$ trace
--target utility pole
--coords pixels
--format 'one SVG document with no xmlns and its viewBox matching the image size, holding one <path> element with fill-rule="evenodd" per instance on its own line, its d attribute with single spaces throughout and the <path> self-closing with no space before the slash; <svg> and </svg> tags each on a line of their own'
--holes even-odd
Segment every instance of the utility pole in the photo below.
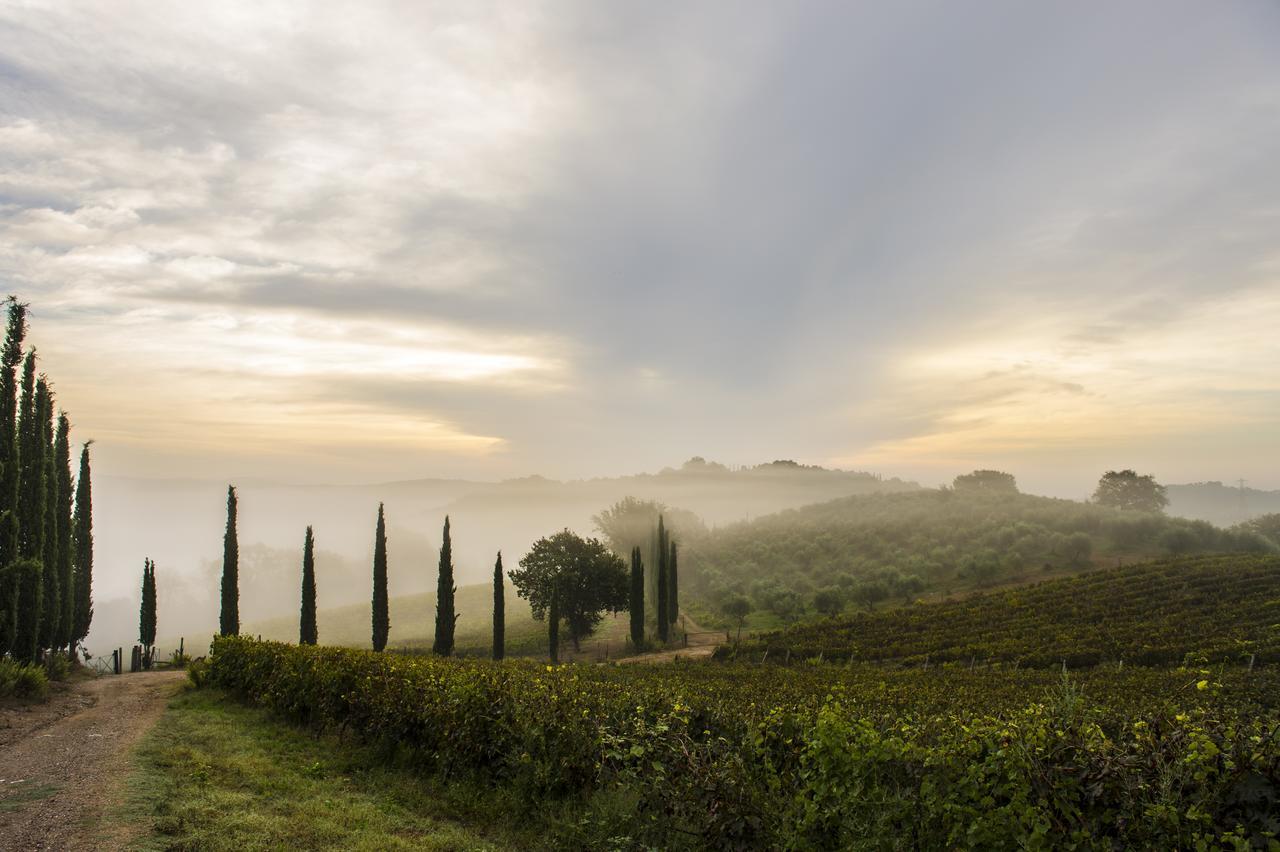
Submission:
<svg viewBox="0 0 1280 852">
<path fill-rule="evenodd" d="M 1240 521 L 1245 521 L 1249 519 L 1246 502 L 1245 487 L 1247 480 L 1241 477 L 1238 481 L 1239 488 L 1240 516 Z"/>
</svg>

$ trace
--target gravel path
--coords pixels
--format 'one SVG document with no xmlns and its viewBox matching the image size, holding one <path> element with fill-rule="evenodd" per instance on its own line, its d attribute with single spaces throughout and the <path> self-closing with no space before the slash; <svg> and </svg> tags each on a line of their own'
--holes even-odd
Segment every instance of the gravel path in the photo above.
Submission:
<svg viewBox="0 0 1280 852">
<path fill-rule="evenodd" d="M 6 708 L 0 712 L 0 850 L 98 850 L 127 848 L 130 838 L 103 820 L 103 813 L 123 801 L 120 784 L 129 771 L 129 750 L 156 721 L 185 674 L 179 670 L 102 677 L 82 682 L 54 696 L 45 704 Z"/>
</svg>

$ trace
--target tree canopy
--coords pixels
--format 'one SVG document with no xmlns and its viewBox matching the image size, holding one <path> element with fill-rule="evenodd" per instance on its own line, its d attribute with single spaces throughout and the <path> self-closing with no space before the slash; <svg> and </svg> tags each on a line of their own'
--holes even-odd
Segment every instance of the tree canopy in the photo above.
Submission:
<svg viewBox="0 0 1280 852">
<path fill-rule="evenodd" d="M 1156 513 L 1163 512 L 1169 501 L 1166 495 L 1164 486 L 1157 483 L 1151 475 L 1139 475 L 1133 470 L 1127 469 L 1120 471 L 1107 471 L 1100 479 L 1092 499 L 1097 504 L 1121 509 Z"/>
<path fill-rule="evenodd" d="M 519 562 L 520 568 L 510 572 L 509 576 L 519 595 L 529 601 L 534 619 L 543 621 L 555 600 L 558 617 L 564 619 L 575 647 L 595 630 L 606 612 L 617 613 L 627 607 L 629 576 L 625 562 L 596 538 L 585 539 L 567 529 L 551 536 L 539 539 Z"/>
<path fill-rule="evenodd" d="M 989 493 L 1018 493 L 1015 477 L 1009 473 L 993 470 L 976 470 L 970 473 L 958 476 L 953 481 L 954 488 L 958 491 L 981 491 Z"/>
</svg>

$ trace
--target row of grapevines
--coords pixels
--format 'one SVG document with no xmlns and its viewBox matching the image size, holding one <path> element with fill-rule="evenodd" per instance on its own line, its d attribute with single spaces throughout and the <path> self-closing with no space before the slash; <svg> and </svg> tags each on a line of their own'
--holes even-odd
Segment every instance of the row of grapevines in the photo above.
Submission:
<svg viewBox="0 0 1280 852">
<path fill-rule="evenodd" d="M 1270 806 L 1280 791 L 1280 675 L 1273 671 L 1095 670 L 1066 681 L 1048 671 L 888 670 L 873 666 L 789 668 L 689 663 L 648 667 L 563 666 L 397 657 L 370 652 L 226 638 L 216 640 L 208 674 L 212 682 L 242 698 L 319 729 L 340 729 L 409 750 L 428 771 L 505 786 L 529 803 L 532 817 L 548 802 L 580 802 L 579 832 L 597 824 L 614 845 L 705 848 L 1052 848 L 1071 842 L 1078 848 L 1194 848 L 1198 845 L 1265 845 L 1277 829 Z M 589 837 L 559 837 L 556 842 L 593 843 Z"/>
<path fill-rule="evenodd" d="M 934 604 L 919 604 L 881 613 L 810 623 L 759 637 L 736 651 L 757 658 L 805 658 L 823 655 L 824 659 L 894 661 L 909 664 L 981 661 L 1017 662 L 1029 666 L 1092 666 L 1105 661 L 1164 666 L 1182 661 L 1190 653 L 1214 660 L 1260 664 L 1280 662 L 1280 556 L 1231 555 L 1166 561 L 1097 571 L 1074 577 Z M 720 656 L 734 653 L 725 647 Z"/>
</svg>

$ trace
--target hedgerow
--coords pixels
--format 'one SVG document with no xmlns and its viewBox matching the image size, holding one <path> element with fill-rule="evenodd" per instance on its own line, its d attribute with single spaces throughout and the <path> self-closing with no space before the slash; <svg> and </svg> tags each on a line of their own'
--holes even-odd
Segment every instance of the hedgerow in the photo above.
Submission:
<svg viewBox="0 0 1280 852">
<path fill-rule="evenodd" d="M 551 802 L 575 802 L 583 816 L 559 843 L 587 843 L 592 831 L 616 846 L 656 845 L 666 848 L 1242 848 L 1268 848 L 1278 830 L 1273 805 L 1280 792 L 1280 677 L 1272 670 L 1095 670 L 1066 681 L 1047 671 L 889 670 L 869 666 L 784 668 L 697 664 L 639 667 L 559 666 L 399 657 L 362 651 L 280 644 L 229 637 L 215 640 L 208 680 L 235 695 L 317 729 L 354 733 L 368 742 L 394 744 L 412 755 L 424 772 L 499 785 L 520 795 L 535 818 Z"/>
</svg>

